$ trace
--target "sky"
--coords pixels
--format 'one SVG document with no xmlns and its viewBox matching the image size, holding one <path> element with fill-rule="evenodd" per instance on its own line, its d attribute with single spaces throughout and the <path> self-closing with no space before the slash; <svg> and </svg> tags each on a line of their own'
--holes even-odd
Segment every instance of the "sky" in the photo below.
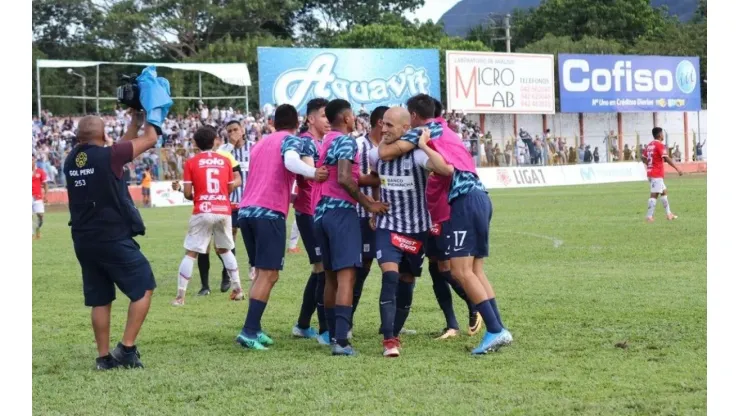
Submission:
<svg viewBox="0 0 740 416">
<path fill-rule="evenodd" d="M 424 6 L 416 11 L 411 13 L 406 13 L 407 17 L 413 20 L 415 18 L 423 22 L 429 19 L 433 20 L 436 23 L 443 14 L 461 0 L 426 0 Z"/>
</svg>

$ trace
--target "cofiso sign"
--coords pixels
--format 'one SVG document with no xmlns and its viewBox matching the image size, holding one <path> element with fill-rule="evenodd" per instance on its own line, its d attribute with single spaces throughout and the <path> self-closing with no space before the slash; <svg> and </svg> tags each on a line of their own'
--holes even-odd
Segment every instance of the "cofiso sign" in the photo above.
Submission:
<svg viewBox="0 0 740 416">
<path fill-rule="evenodd" d="M 694 57 L 625 56 L 603 55 L 576 55 L 560 54 L 559 59 L 560 95 L 561 112 L 624 112 L 653 111 L 698 111 L 701 107 L 701 88 L 698 58 Z"/>
</svg>

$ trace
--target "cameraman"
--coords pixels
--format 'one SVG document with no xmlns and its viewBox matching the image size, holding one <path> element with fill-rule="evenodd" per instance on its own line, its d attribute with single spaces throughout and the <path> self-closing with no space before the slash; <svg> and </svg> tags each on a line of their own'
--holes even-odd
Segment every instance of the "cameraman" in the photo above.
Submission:
<svg viewBox="0 0 740 416">
<path fill-rule="evenodd" d="M 75 253 L 82 270 L 84 301 L 86 306 L 92 307 L 92 322 L 98 353 L 96 364 L 97 369 L 104 370 L 120 367 L 131 368 L 142 367 L 135 341 L 149 310 L 152 293 L 156 285 L 151 267 L 133 237 L 144 234 L 145 228 L 142 219 L 131 198 L 122 167 L 156 144 L 157 133 L 152 125 L 144 123 L 144 112 L 133 115 L 131 123 L 121 140 L 109 147 L 105 147 L 105 127 L 102 119 L 96 116 L 87 116 L 81 119 L 77 136 L 77 144 L 66 158 L 63 169 L 67 183 L 71 232 Z M 116 285 L 130 300 L 128 318 L 122 339 L 114 350 L 110 351 L 110 326 L 111 306 L 116 297 Z M 144 125 L 144 136 L 136 137 L 141 125 Z"/>
</svg>

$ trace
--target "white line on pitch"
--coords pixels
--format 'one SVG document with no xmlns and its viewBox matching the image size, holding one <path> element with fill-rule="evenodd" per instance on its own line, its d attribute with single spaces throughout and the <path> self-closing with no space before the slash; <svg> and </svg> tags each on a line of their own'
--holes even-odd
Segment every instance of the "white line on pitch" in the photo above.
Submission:
<svg viewBox="0 0 740 416">
<path fill-rule="evenodd" d="M 522 232 L 514 231 L 514 233 L 543 239 L 549 240 L 553 242 L 554 248 L 557 248 L 564 244 L 564 241 L 557 238 L 544 235 L 526 232 Z"/>
</svg>

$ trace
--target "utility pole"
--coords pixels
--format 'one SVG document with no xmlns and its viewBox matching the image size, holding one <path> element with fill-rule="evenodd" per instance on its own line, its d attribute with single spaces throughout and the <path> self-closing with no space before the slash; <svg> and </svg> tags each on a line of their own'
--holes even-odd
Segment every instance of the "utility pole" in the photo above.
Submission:
<svg viewBox="0 0 740 416">
<path fill-rule="evenodd" d="M 491 39 L 490 37 L 491 45 L 492 49 L 495 41 L 504 40 L 506 43 L 506 52 L 511 54 L 511 15 L 507 14 L 503 16 L 494 14 L 490 14 Z M 499 37 L 495 36 L 497 29 L 501 28 L 497 20 L 503 17 L 503 28 L 505 33 L 505 37 Z"/>
<path fill-rule="evenodd" d="M 511 40 L 510 21 L 511 15 L 507 14 L 505 17 L 504 23 L 505 27 L 505 31 L 506 49 L 507 53 L 511 53 Z"/>
</svg>

